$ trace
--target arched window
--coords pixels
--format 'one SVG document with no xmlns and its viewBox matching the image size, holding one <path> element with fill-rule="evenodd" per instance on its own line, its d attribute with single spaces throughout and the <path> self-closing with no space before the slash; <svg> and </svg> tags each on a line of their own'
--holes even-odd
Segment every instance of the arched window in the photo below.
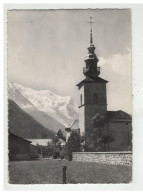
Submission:
<svg viewBox="0 0 143 194">
<path fill-rule="evenodd" d="M 82 105 L 82 93 L 80 96 L 80 105 Z"/>
<path fill-rule="evenodd" d="M 98 95 L 95 93 L 94 92 L 92 99 L 92 103 L 94 104 L 98 104 Z"/>
</svg>

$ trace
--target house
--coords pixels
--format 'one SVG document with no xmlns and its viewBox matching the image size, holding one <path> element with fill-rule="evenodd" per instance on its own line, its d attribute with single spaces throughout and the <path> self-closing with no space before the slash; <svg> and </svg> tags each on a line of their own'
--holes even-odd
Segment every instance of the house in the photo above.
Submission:
<svg viewBox="0 0 143 194">
<path fill-rule="evenodd" d="M 29 140 L 16 135 L 13 133 L 9 132 L 9 138 L 8 136 L 9 142 L 9 146 L 8 144 L 9 152 L 9 159 L 10 161 L 15 160 L 29 160 L 37 158 L 39 153 L 38 147 L 35 145 L 30 144 L 33 143 Z"/>
<path fill-rule="evenodd" d="M 65 146 L 66 145 L 66 141 L 62 140 L 64 139 L 59 138 L 57 144 L 56 142 L 57 147 L 58 145 L 62 147 L 61 148 Z"/>
<path fill-rule="evenodd" d="M 66 141 L 67 141 L 72 131 L 77 132 L 79 135 L 80 133 L 79 124 L 79 120 L 77 119 L 73 121 L 71 125 L 69 125 L 66 129 L 65 127 L 66 135 Z"/>
<path fill-rule="evenodd" d="M 8 145 L 9 149 L 9 160 L 27 160 L 31 159 L 30 148 L 31 141 L 27 140 L 12 133 L 9 133 L 9 147 Z"/>
</svg>

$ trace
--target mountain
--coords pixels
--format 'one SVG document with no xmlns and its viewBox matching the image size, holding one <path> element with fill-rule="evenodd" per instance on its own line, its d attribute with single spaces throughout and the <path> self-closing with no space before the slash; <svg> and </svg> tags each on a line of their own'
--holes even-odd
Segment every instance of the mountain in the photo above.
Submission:
<svg viewBox="0 0 143 194">
<path fill-rule="evenodd" d="M 9 98 L 15 102 L 18 106 L 30 115 L 36 120 L 40 123 L 47 128 L 51 129 L 52 131 L 57 132 L 60 128 L 64 133 L 65 126 L 60 123 L 45 113 L 45 112 L 37 110 L 29 100 L 24 97 L 19 89 L 16 88 L 14 84 L 10 82 L 8 85 L 8 94 Z"/>
<path fill-rule="evenodd" d="M 37 139 L 42 138 L 40 139 L 47 138 L 51 138 L 54 136 L 54 132 L 46 128 L 40 124 L 28 114 L 21 109 L 15 102 L 9 99 L 8 104 L 8 127 L 10 132 L 15 134 L 21 137 L 28 139 Z"/>
<path fill-rule="evenodd" d="M 48 90 L 36 90 L 22 86 L 22 85 L 15 83 L 9 82 L 8 85 L 8 95 L 10 99 L 11 99 L 17 104 L 26 112 L 29 114 L 41 124 L 55 132 L 57 132 L 60 128 L 65 134 L 65 126 L 69 125 L 74 120 L 78 118 L 78 109 L 71 96 L 62 97 Z"/>
</svg>

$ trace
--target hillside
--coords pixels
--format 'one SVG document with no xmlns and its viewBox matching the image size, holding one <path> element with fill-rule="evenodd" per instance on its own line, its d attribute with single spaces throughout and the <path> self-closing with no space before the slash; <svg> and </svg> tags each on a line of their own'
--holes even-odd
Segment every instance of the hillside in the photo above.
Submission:
<svg viewBox="0 0 143 194">
<path fill-rule="evenodd" d="M 15 102 L 9 99 L 8 102 L 8 121 L 9 119 L 8 125 L 9 131 L 21 137 L 29 139 L 52 138 L 54 134 L 54 132 L 45 127 L 39 123 L 28 114 L 21 109 Z"/>
<path fill-rule="evenodd" d="M 55 132 L 57 132 L 60 128 L 64 134 L 65 132 L 65 126 L 71 124 L 74 120 L 78 118 L 78 109 L 72 98 L 73 97 L 67 96 L 63 97 L 58 95 L 54 93 L 49 90 L 35 90 L 21 85 L 16 83 L 10 82 L 8 84 L 8 92 L 9 98 L 15 102 L 19 107 L 30 115 L 36 120 L 44 126 Z"/>
</svg>

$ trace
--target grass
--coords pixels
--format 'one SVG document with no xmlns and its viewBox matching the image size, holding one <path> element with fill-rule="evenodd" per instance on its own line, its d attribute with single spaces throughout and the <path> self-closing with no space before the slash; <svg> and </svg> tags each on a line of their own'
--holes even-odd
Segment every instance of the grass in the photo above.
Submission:
<svg viewBox="0 0 143 194">
<path fill-rule="evenodd" d="M 49 159 L 51 160 L 41 159 L 43 160 L 31 161 L 18 161 L 10 162 L 9 165 L 9 182 L 12 184 L 61 184 L 62 182 L 62 166 L 66 165 L 67 167 L 67 183 L 75 184 L 80 183 L 127 183 L 131 182 L 132 172 L 132 170 L 130 166 L 111 165 L 94 163 L 80 162 L 72 161 L 60 160 L 62 161 L 57 160 Z"/>
</svg>

